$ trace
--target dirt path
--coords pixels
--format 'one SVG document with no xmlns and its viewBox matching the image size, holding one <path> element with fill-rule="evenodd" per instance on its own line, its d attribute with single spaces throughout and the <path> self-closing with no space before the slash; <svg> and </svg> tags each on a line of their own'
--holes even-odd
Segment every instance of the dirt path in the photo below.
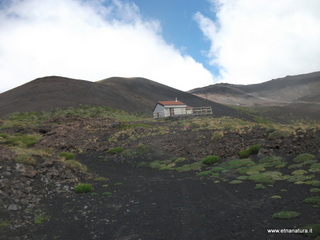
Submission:
<svg viewBox="0 0 320 240">
<path fill-rule="evenodd" d="M 50 220 L 44 223 L 28 235 L 29 239 L 75 239 L 79 240 L 98 239 L 123 240 L 176 239 L 188 240 L 209 239 L 307 239 L 303 236 L 297 234 L 279 235 L 270 235 L 266 234 L 266 228 L 292 226 L 295 220 L 286 220 L 285 225 L 275 222 L 270 216 L 274 210 L 262 192 L 242 189 L 252 189 L 253 186 L 222 184 L 215 184 L 210 181 L 196 177 L 194 173 L 180 173 L 169 171 L 161 171 L 148 168 L 138 168 L 127 164 L 110 161 L 104 162 L 95 155 L 86 155 L 80 156 L 81 162 L 86 164 L 91 171 L 109 179 L 107 182 L 95 182 L 94 186 L 96 195 L 88 194 L 78 194 L 68 199 L 58 198 L 48 204 L 47 210 Z M 111 196 L 104 196 L 104 192 L 110 192 Z M 102 186 L 106 184 L 110 186 Z"/>
</svg>

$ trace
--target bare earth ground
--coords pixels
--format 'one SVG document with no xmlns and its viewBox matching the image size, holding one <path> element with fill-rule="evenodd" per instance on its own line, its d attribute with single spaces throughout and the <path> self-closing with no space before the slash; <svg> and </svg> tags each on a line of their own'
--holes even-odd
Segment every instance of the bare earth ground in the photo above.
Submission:
<svg viewBox="0 0 320 240">
<path fill-rule="evenodd" d="M 37 207 L 45 214 L 46 218 L 43 222 L 37 224 L 30 222 L 2 230 L 0 239 L 78 239 L 144 240 L 155 239 L 282 239 L 310 239 L 301 234 L 268 234 L 267 229 L 299 228 L 308 224 L 319 223 L 320 207 L 301 203 L 307 197 L 320 195 L 309 192 L 310 185 L 289 183 L 285 181 L 276 181 L 273 185 L 262 190 L 256 190 L 254 181 L 246 180 L 239 184 L 230 184 L 229 180 L 234 179 L 232 174 L 221 181 L 195 175 L 199 170 L 186 172 L 153 169 L 140 163 L 149 163 L 156 160 L 162 160 L 173 156 L 186 157 L 188 162 L 198 160 L 205 156 L 215 153 L 222 157 L 223 162 L 235 157 L 240 150 L 255 143 L 262 144 L 260 154 L 281 156 L 291 163 L 292 159 L 300 153 L 308 152 L 319 157 L 320 131 L 311 131 L 277 139 L 267 139 L 266 129 L 256 129 L 241 133 L 233 133 L 226 131 L 222 139 L 212 139 L 213 130 L 195 130 L 176 127 L 167 133 L 156 137 L 151 134 L 153 130 L 147 127 L 138 127 L 128 134 L 117 135 L 117 141 L 111 142 L 106 140 L 115 134 L 117 123 L 107 120 L 99 123 L 76 119 L 71 122 L 53 126 L 45 125 L 37 130 L 43 133 L 43 137 L 36 147 L 50 147 L 60 151 L 73 151 L 82 145 L 81 151 L 76 156 L 77 160 L 88 167 L 88 171 L 106 179 L 98 181 L 91 176 L 78 175 L 79 181 L 93 184 L 95 190 L 91 193 L 76 194 L 71 191 L 54 193 L 50 196 L 43 196 Z M 153 150 L 149 153 L 131 157 L 107 154 L 106 150 L 118 146 L 133 148 L 140 144 L 149 145 Z M 301 212 L 301 217 L 285 220 L 272 218 L 272 214 L 283 210 Z M 31 178 L 34 192 L 44 188 L 40 183 L 41 173 L 21 176 L 21 182 Z M 1 210 L 2 218 L 8 219 L 21 218 L 26 212 L 26 207 L 16 211 Z M 1 179 L 11 178 L 8 174 L 14 171 L 4 170 L 6 165 L 15 168 L 15 164 L 0 156 L 2 173 L 7 173 Z M 4 199 L 1 205 L 10 205 L 10 199 Z M 1 152 L 10 155 L 4 146 Z M 276 195 L 281 195 L 281 199 L 271 197 Z M 133 136 L 142 138 L 129 140 Z M 100 131 L 103 124 L 105 131 Z M 317 180 L 320 173 L 315 173 Z M 72 183 L 62 183 L 70 186 Z M 6 189 L 2 188 L 3 193 Z"/>
</svg>

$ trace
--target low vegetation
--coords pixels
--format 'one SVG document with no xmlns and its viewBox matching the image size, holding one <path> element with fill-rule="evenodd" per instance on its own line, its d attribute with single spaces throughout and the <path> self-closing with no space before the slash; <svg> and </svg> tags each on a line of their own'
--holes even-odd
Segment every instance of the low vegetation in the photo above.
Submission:
<svg viewBox="0 0 320 240">
<path fill-rule="evenodd" d="M 294 211 L 283 211 L 275 213 L 271 216 L 274 218 L 279 219 L 290 219 L 299 217 L 301 214 L 301 213 Z"/>
<path fill-rule="evenodd" d="M 78 184 L 78 185 L 74 187 L 74 191 L 77 193 L 85 193 L 90 192 L 94 190 L 93 186 L 90 184 L 85 183 L 82 183 Z"/>
</svg>

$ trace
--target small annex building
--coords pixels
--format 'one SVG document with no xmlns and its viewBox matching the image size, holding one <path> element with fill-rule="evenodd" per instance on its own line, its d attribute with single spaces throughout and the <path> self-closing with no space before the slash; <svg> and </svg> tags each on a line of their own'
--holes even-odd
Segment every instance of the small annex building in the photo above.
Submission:
<svg viewBox="0 0 320 240">
<path fill-rule="evenodd" d="M 187 106 L 186 104 L 176 99 L 175 101 L 159 101 L 154 108 L 153 113 L 154 118 L 173 117 L 171 116 L 181 115 L 192 114 L 192 108 Z"/>
</svg>

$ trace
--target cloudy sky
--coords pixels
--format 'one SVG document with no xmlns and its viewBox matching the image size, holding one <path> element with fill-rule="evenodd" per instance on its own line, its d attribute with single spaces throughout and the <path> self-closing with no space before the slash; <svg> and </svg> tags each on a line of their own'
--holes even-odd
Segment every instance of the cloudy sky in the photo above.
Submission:
<svg viewBox="0 0 320 240">
<path fill-rule="evenodd" d="M 55 75 L 94 81 L 114 76 L 131 77 L 143 77 L 183 90 L 187 90 L 219 82 L 242 84 L 252 84 L 290 75 L 320 71 L 320 0 L 157 0 L 0 0 L 0 93 L 39 77 Z"/>
</svg>

